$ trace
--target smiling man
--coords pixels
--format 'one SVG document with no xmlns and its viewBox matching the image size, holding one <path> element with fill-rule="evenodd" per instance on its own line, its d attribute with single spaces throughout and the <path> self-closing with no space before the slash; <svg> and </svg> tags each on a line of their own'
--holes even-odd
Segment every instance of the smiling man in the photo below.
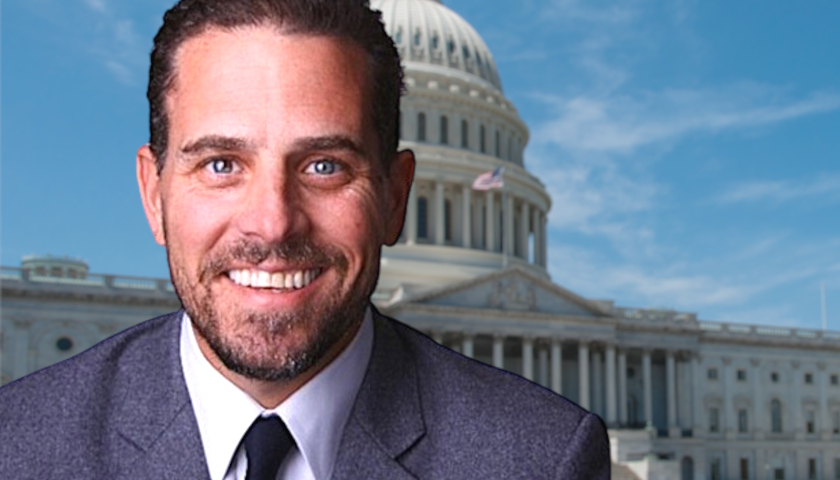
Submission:
<svg viewBox="0 0 840 480">
<path fill-rule="evenodd" d="M 0 389 L 0 478 L 171 479 L 253 480 L 268 479 L 609 478 L 609 454 L 604 423 L 566 400 L 520 378 L 459 356 L 398 322 L 379 315 L 368 303 L 378 277 L 380 248 L 398 240 L 415 166 L 411 151 L 396 152 L 402 74 L 397 54 L 378 17 L 360 0 L 182 0 L 166 14 L 152 53 L 149 89 L 151 139 L 137 154 L 137 174 L 143 206 L 156 241 L 166 247 L 172 279 L 185 310 L 138 325 L 73 358 Z"/>
</svg>

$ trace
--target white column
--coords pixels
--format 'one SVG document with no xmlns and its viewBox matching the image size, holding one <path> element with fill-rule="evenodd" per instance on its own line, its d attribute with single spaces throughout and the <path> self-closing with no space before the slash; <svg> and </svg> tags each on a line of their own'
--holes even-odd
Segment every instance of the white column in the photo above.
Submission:
<svg viewBox="0 0 840 480">
<path fill-rule="evenodd" d="M 603 385 L 604 387 L 603 374 L 602 355 L 599 349 L 591 352 L 590 358 L 591 378 L 591 387 L 592 395 L 590 399 L 591 411 L 595 413 L 603 418 L 605 414 L 604 411 L 604 404 Z"/>
<path fill-rule="evenodd" d="M 562 394 L 562 347 L 559 339 L 552 339 L 551 350 L 551 389 L 558 394 Z"/>
<path fill-rule="evenodd" d="M 669 438 L 678 438 L 682 435 L 677 424 L 677 413 L 676 382 L 676 369 L 674 351 L 670 350 L 666 350 L 666 380 L 667 402 L 667 425 Z"/>
<path fill-rule="evenodd" d="M 471 185 L 465 183 L 462 187 L 462 246 L 465 248 L 471 248 L 472 244 L 472 214 L 471 191 Z"/>
<path fill-rule="evenodd" d="M 628 421 L 628 415 L 627 404 L 628 400 L 627 391 L 627 372 L 626 349 L 620 349 L 618 355 L 618 399 L 619 425 L 625 425 Z"/>
<path fill-rule="evenodd" d="M 534 239 L 533 246 L 533 264 L 538 265 L 539 263 L 540 242 L 539 229 L 539 219 L 538 210 L 535 205 L 531 210 L 530 216 L 531 228 L 533 235 Z M 529 257 L 526 255 L 526 260 Z"/>
<path fill-rule="evenodd" d="M 754 358 L 749 361 L 753 368 L 748 373 L 753 393 L 753 400 L 754 410 L 748 418 L 748 426 L 754 433 L 755 440 L 763 440 L 765 437 L 765 432 L 763 428 L 768 418 L 764 407 L 766 400 L 764 397 L 761 385 L 761 378 L 760 359 Z"/>
<path fill-rule="evenodd" d="M 522 369 L 523 377 L 529 380 L 533 380 L 534 377 L 533 372 L 533 361 L 534 357 L 533 348 L 533 338 L 526 336 L 522 337 Z"/>
<path fill-rule="evenodd" d="M 548 242 L 547 237 L 547 217 L 545 212 L 540 212 L 540 230 L 541 246 L 540 265 L 546 268 L 547 264 L 547 246 Z"/>
<path fill-rule="evenodd" d="M 474 357 L 474 351 L 473 347 L 474 343 L 474 337 L 472 333 L 464 333 L 462 340 L 462 354 L 467 357 L 472 358 Z"/>
<path fill-rule="evenodd" d="M 732 396 L 732 379 L 733 375 L 730 367 L 732 360 L 729 356 L 722 359 L 721 380 L 723 389 L 722 393 L 723 401 L 723 416 L 721 430 L 727 438 L 736 438 L 737 426 L 737 420 L 735 417 L 733 409 L 734 409 Z"/>
<path fill-rule="evenodd" d="M 439 178 L 435 183 L 436 190 L 435 193 L 435 242 L 437 245 L 441 245 L 445 244 L 445 236 L 444 223 L 445 219 L 444 210 L 444 203 L 445 199 L 444 192 L 444 182 Z"/>
<path fill-rule="evenodd" d="M 549 387 L 548 374 L 548 351 L 546 346 L 542 341 L 538 347 L 537 352 L 538 366 L 537 379 L 539 384 L 545 387 Z"/>
<path fill-rule="evenodd" d="M 702 392 L 706 390 L 703 387 L 703 371 L 702 358 L 699 352 L 694 352 L 693 361 L 690 362 L 693 393 L 692 399 L 693 425 L 693 436 L 697 438 L 705 436 L 707 429 L 703 421 L 705 417 L 704 410 L 704 404 L 702 398 L 699 398 Z"/>
<path fill-rule="evenodd" d="M 651 350 L 645 349 L 642 353 L 643 385 L 644 399 L 644 420 L 646 423 L 646 428 L 653 428 L 652 415 L 652 384 L 651 361 Z"/>
<path fill-rule="evenodd" d="M 485 213 L 485 247 L 487 251 L 495 251 L 495 231 L 494 224 L 495 226 L 494 205 L 494 194 L 492 190 L 485 191 L 485 202 L 486 206 Z"/>
<path fill-rule="evenodd" d="M 521 205 L 520 224 L 520 239 L 521 245 L 520 252 L 521 258 L 527 261 L 529 257 L 529 245 L 530 219 L 530 206 L 527 201 L 523 200 Z"/>
<path fill-rule="evenodd" d="M 590 400 L 589 367 L 589 352 L 588 343 L 584 342 L 580 342 L 578 346 L 578 357 L 579 379 L 579 403 L 582 408 L 589 410 L 590 408 Z"/>
<path fill-rule="evenodd" d="M 508 256 L 511 257 L 515 255 L 514 247 L 514 241 L 515 235 L 513 227 L 514 225 L 513 217 L 515 213 L 514 208 L 514 197 L 509 193 L 507 195 L 507 202 L 506 209 L 503 216 L 505 226 L 503 230 L 504 234 L 503 248 L 507 251 Z"/>
<path fill-rule="evenodd" d="M 498 334 L 493 336 L 493 366 L 501 369 L 504 368 L 504 335 Z"/>
<path fill-rule="evenodd" d="M 615 349 L 615 345 L 611 344 L 607 344 L 606 349 L 606 420 L 607 426 L 613 428 L 616 424 L 616 378 L 615 373 L 616 366 Z"/>
<path fill-rule="evenodd" d="M 828 397 L 827 393 L 828 383 L 828 373 L 826 370 L 826 364 L 821 361 L 818 365 L 819 396 L 820 414 L 819 423 L 822 427 L 821 432 L 822 439 L 827 441 L 831 439 L 832 433 L 832 425 L 828 405 Z"/>
<path fill-rule="evenodd" d="M 798 361 L 793 361 L 792 364 L 790 384 L 790 392 L 791 404 L 787 408 L 792 414 L 792 424 L 790 429 L 782 422 L 783 432 L 793 431 L 796 440 L 804 440 L 805 433 L 804 428 L 802 411 L 801 394 L 800 392 L 802 383 L 801 372 L 799 368 L 800 365 Z M 786 407 L 783 402 L 783 413 Z"/>
<path fill-rule="evenodd" d="M 29 368 L 30 332 L 29 325 L 21 322 L 12 321 L 7 323 L 14 326 L 14 331 L 8 333 L 13 333 L 14 341 L 12 351 L 12 369 L 11 367 L 12 381 L 21 378 L 30 373 Z"/>
<path fill-rule="evenodd" d="M 409 245 L 415 245 L 417 238 L 417 191 L 418 187 L 416 179 L 410 191 L 407 207 L 405 228 L 406 234 L 406 243 Z"/>
</svg>

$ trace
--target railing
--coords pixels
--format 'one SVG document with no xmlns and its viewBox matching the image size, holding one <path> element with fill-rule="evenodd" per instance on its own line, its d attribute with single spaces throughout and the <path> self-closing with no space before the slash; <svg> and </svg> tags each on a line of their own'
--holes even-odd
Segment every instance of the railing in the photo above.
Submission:
<svg viewBox="0 0 840 480">
<path fill-rule="evenodd" d="M 40 283 L 45 284 L 54 284 L 91 287 L 99 287 L 117 289 L 130 289 L 173 293 L 174 289 L 170 279 L 102 274 L 86 274 L 84 278 L 55 277 L 47 275 L 37 275 L 32 271 L 19 268 L 2 266 L 0 270 L 0 279 L 4 282 L 10 281 Z"/>
<path fill-rule="evenodd" d="M 783 337 L 805 339 L 822 339 L 835 341 L 840 340 L 840 331 L 827 331 L 807 329 L 783 327 L 726 323 L 706 321 L 698 322 L 700 330 L 713 333 L 728 333 L 740 335 L 758 336 L 765 337 Z"/>
<path fill-rule="evenodd" d="M 675 322 L 692 322 L 696 321 L 696 313 L 679 312 L 674 310 L 652 309 L 643 309 L 616 307 L 613 312 L 618 316 L 629 319 L 646 321 Z"/>
</svg>

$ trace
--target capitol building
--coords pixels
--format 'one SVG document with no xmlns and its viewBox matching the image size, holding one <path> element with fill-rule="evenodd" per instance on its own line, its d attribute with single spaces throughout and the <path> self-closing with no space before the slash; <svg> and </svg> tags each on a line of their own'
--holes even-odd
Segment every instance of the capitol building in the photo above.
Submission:
<svg viewBox="0 0 840 480">
<path fill-rule="evenodd" d="M 552 282 L 547 270 L 546 226 L 551 200 L 537 174 L 524 169 L 523 154 L 530 133 L 514 106 L 505 96 L 493 56 L 475 29 L 438 0 L 371 0 L 372 8 L 380 10 L 403 60 L 408 91 L 401 104 L 401 147 L 415 151 L 417 168 L 402 236 L 395 246 L 383 249 L 381 277 L 373 299 L 380 311 L 401 320 L 461 354 L 524 376 L 602 416 L 609 429 L 614 479 L 653 479 L 840 480 L 840 332 L 700 321 L 695 313 L 617 306 L 611 301 L 585 298 Z M 2 384 L 81 352 L 105 338 L 141 321 L 181 308 L 169 279 L 91 273 L 82 259 L 35 255 L 24 257 L 20 266 L 2 266 Z M 477 176 L 503 167 L 503 187 L 477 191 L 472 185 Z"/>
</svg>

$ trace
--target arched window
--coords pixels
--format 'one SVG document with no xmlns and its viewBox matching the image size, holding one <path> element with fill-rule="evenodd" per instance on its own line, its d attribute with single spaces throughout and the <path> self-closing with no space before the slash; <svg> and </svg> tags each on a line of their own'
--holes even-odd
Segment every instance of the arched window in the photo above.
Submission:
<svg viewBox="0 0 840 480">
<path fill-rule="evenodd" d="M 445 241 L 452 241 L 452 207 L 450 199 L 444 199 L 444 237 Z"/>
<path fill-rule="evenodd" d="M 464 148 L 468 148 L 469 143 L 468 138 L 468 124 L 467 120 L 462 120 L 461 125 L 461 147 Z"/>
<path fill-rule="evenodd" d="M 428 201 L 426 197 L 419 197 L 417 203 L 417 234 L 418 238 L 428 239 L 428 220 L 427 216 L 428 212 Z"/>
<path fill-rule="evenodd" d="M 507 160 L 511 161 L 515 160 L 513 158 L 513 141 L 512 137 L 509 137 L 507 146 L 508 148 L 507 156 Z"/>
<path fill-rule="evenodd" d="M 771 433 L 782 433 L 782 413 L 781 402 L 777 399 L 773 399 L 771 402 Z"/>
<path fill-rule="evenodd" d="M 500 139 L 500 134 L 498 130 L 496 130 L 495 135 L 495 155 L 497 158 L 501 158 Z"/>
<path fill-rule="evenodd" d="M 483 153 L 486 153 L 486 129 L 484 125 L 480 125 L 479 136 L 480 151 Z"/>
<path fill-rule="evenodd" d="M 448 144 L 448 119 L 446 115 L 440 117 L 440 143 L 445 145 Z"/>
<path fill-rule="evenodd" d="M 417 141 L 426 141 L 426 118 L 425 113 L 418 113 L 417 124 Z"/>
</svg>

